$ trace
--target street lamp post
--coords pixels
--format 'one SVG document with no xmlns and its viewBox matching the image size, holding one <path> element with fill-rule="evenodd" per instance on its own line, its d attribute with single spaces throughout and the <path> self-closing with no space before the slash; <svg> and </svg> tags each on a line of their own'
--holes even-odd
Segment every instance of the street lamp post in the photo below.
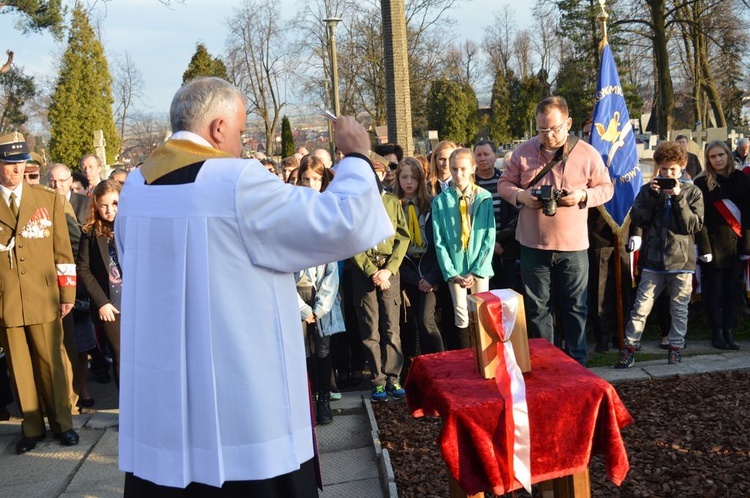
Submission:
<svg viewBox="0 0 750 498">
<path fill-rule="evenodd" d="M 336 116 L 339 116 L 340 112 L 338 76 L 337 54 L 335 36 L 335 30 L 339 22 L 341 22 L 341 18 L 329 17 L 323 20 L 326 24 L 329 53 L 331 64 L 331 79 L 333 99 L 333 111 Z M 331 157 L 335 159 L 335 146 L 332 135 L 330 137 L 330 149 Z"/>
</svg>

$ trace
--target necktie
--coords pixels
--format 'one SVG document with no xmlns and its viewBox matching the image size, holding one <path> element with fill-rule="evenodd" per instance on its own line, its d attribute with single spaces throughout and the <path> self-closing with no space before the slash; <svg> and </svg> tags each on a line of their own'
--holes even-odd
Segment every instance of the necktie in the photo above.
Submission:
<svg viewBox="0 0 750 498">
<path fill-rule="evenodd" d="M 470 218 L 468 212 L 466 196 L 462 195 L 459 201 L 459 210 L 461 218 L 461 241 L 463 249 L 467 250 L 468 248 L 471 232 Z"/>
<path fill-rule="evenodd" d="M 16 201 L 17 197 L 16 197 L 15 193 L 12 192 L 9 197 L 9 207 L 16 220 L 18 219 L 19 211 Z"/>
<path fill-rule="evenodd" d="M 408 227 L 410 234 L 412 243 L 417 247 L 422 248 L 422 237 L 420 225 L 415 206 L 411 201 L 408 206 Z"/>
</svg>

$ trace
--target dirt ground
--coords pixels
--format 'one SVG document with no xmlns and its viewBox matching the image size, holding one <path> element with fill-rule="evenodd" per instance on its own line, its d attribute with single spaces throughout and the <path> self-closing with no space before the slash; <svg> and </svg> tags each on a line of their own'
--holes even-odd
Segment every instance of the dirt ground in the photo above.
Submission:
<svg viewBox="0 0 750 498">
<path fill-rule="evenodd" d="M 633 498 L 644 497 L 665 497 L 737 498 L 750 496 L 750 372 L 730 372 L 682 377 L 670 379 L 623 383 L 615 386 L 623 402 L 636 422 L 622 430 L 632 468 L 620 488 L 606 480 L 603 457 L 595 457 L 590 464 L 592 496 Z M 417 497 L 448 497 L 447 471 L 436 442 L 441 426 L 440 418 L 415 419 L 407 412 L 406 402 L 390 402 L 374 405 L 382 445 L 389 451 L 395 472 L 399 496 L 406 498 Z M 506 496 L 529 497 L 523 490 Z M 540 494 L 534 488 L 534 496 Z"/>
</svg>

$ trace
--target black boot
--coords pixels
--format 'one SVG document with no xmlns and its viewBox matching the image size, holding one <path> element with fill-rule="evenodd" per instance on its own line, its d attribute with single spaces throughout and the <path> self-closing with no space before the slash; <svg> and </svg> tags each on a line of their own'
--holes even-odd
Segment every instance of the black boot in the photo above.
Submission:
<svg viewBox="0 0 750 498">
<path fill-rule="evenodd" d="M 321 425 L 325 425 L 331 423 L 333 419 L 332 412 L 330 406 L 330 392 L 320 392 L 317 397 L 316 408 L 316 418 L 317 424 Z"/>
<path fill-rule="evenodd" d="M 470 331 L 469 327 L 462 328 L 456 327 L 457 334 L 458 344 L 459 349 L 470 348 L 472 347 L 470 335 Z"/>
<path fill-rule="evenodd" d="M 723 329 L 723 338 L 726 344 L 726 349 L 733 350 L 738 350 L 741 348 L 735 342 L 733 338 L 733 333 L 731 329 Z"/>
<path fill-rule="evenodd" d="M 714 348 L 722 350 L 726 350 L 730 348 L 725 341 L 726 331 L 723 336 L 721 330 L 714 329 L 712 332 L 712 338 L 711 343 Z"/>
</svg>

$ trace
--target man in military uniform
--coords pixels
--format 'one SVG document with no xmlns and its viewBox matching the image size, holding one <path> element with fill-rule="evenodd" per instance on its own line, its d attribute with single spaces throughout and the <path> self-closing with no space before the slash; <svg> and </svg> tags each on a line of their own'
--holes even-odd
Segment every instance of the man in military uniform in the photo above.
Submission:
<svg viewBox="0 0 750 498">
<path fill-rule="evenodd" d="M 71 406 L 62 355 L 62 333 L 61 317 L 72 311 L 75 295 L 75 267 L 66 225 L 63 199 L 52 190 L 41 185 L 31 185 L 23 181 L 25 165 L 30 158 L 28 146 L 19 132 L 0 137 L 0 258 L 0 288 L 2 292 L 0 307 L 0 343 L 6 352 L 10 369 L 17 388 L 20 408 L 23 413 L 22 438 L 15 447 L 18 454 L 32 450 L 46 436 L 40 397 L 53 434 L 64 446 L 78 445 L 79 437 L 72 428 Z"/>
</svg>

